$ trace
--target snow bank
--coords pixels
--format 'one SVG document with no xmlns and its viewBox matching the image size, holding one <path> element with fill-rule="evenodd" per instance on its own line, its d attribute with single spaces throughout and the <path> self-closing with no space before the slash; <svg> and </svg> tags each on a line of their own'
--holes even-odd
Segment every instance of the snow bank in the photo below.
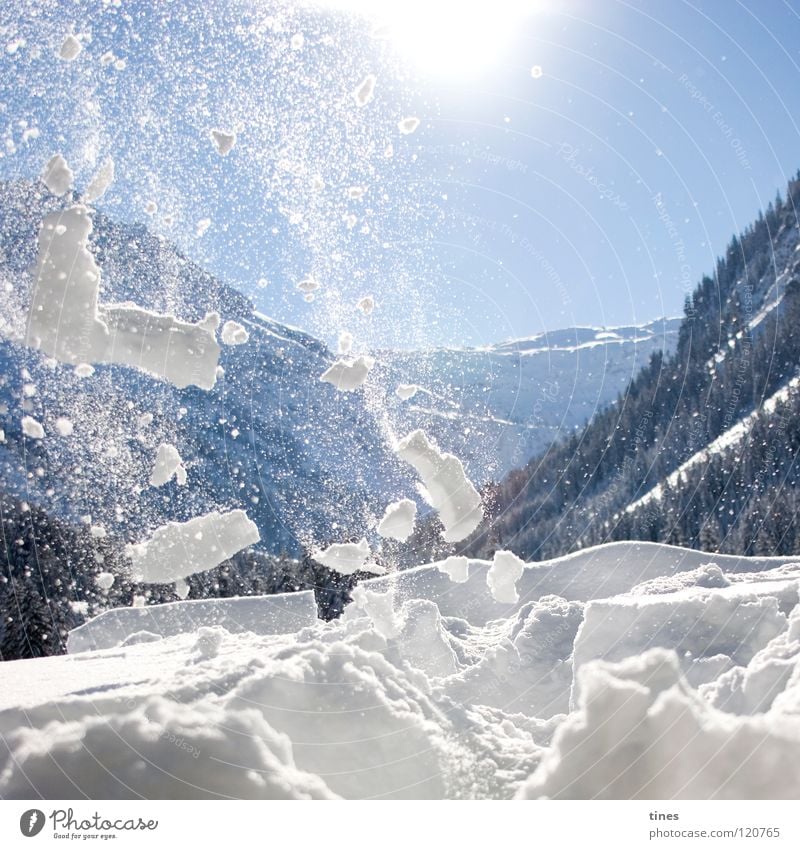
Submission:
<svg viewBox="0 0 800 849">
<path fill-rule="evenodd" d="M 339 359 L 321 375 L 320 380 L 332 384 L 338 391 L 354 391 L 362 386 L 375 362 L 372 357 L 361 356 L 353 360 Z"/>
<path fill-rule="evenodd" d="M 656 649 L 618 664 L 595 662 L 580 670 L 582 698 L 579 707 L 558 729 L 551 749 L 519 794 L 521 798 L 726 799 L 795 799 L 800 797 L 800 775 L 796 768 L 800 754 L 800 717 L 732 717 L 711 707 L 684 681 L 674 652 Z"/>
<path fill-rule="evenodd" d="M 797 603 L 797 582 L 791 581 L 784 584 L 739 584 L 714 590 L 690 589 L 666 595 L 644 596 L 622 596 L 605 600 L 595 600 L 586 605 L 584 620 L 575 640 L 574 661 L 576 669 L 594 658 L 615 661 L 643 653 L 653 647 L 673 648 L 681 657 L 684 668 L 695 683 L 703 683 L 706 675 L 715 677 L 721 672 L 720 663 L 747 664 L 759 650 L 786 628 L 787 619 L 780 606 L 791 608 Z"/>
<path fill-rule="evenodd" d="M 92 226 L 88 208 L 75 205 L 63 211 L 50 214 L 45 218 L 39 236 L 37 265 L 34 270 L 34 288 L 27 332 L 27 344 L 66 364 L 113 363 L 132 366 L 168 380 L 180 388 L 193 385 L 209 390 L 214 386 L 220 349 L 214 337 L 216 323 L 213 314 L 197 324 L 182 322 L 171 316 L 156 314 L 130 304 L 100 305 L 99 300 L 101 273 L 87 244 Z"/>
<path fill-rule="evenodd" d="M 447 542 L 457 542 L 466 538 L 479 524 L 483 517 L 481 499 L 472 483 L 468 480 L 461 463 L 454 455 L 440 452 L 428 439 L 423 431 L 417 429 L 399 442 L 395 448 L 395 453 L 414 467 L 420 476 L 429 497 L 429 502 L 438 512 L 445 529 L 443 536 Z"/>
<path fill-rule="evenodd" d="M 132 635 L 144 631 L 162 638 L 193 632 L 204 626 L 217 626 L 230 633 L 250 632 L 263 635 L 293 633 L 317 622 L 317 612 L 313 591 L 263 596 L 189 600 L 142 607 L 127 607 L 110 609 L 69 632 L 67 648 L 70 654 L 118 647 Z"/>
<path fill-rule="evenodd" d="M 377 530 L 381 536 L 396 539 L 400 541 L 406 541 L 413 532 L 417 510 L 416 503 L 407 498 L 388 504 L 383 517 L 378 525 Z"/>
<path fill-rule="evenodd" d="M 154 467 L 149 482 L 151 486 L 158 487 L 165 484 L 175 477 L 178 484 L 182 486 L 186 484 L 187 474 L 178 450 L 173 445 L 166 443 L 161 443 L 158 448 Z"/>
<path fill-rule="evenodd" d="M 132 562 L 132 576 L 134 580 L 149 583 L 170 583 L 182 578 L 213 568 L 247 546 L 259 542 L 260 536 L 255 523 L 251 521 L 243 510 L 234 510 L 224 513 L 213 511 L 183 523 L 170 522 L 158 528 L 149 539 L 139 543 L 126 546 L 125 553 Z"/>
<path fill-rule="evenodd" d="M 183 602 L 108 611 L 70 634 L 68 656 L 2 664 L 0 698 L 0 797 L 10 798 L 72 795 L 210 797 L 483 798 L 548 797 L 567 798 L 797 798 L 800 792 L 800 609 L 797 605 L 798 568 L 773 559 L 715 558 L 717 569 L 710 568 L 707 555 L 653 544 L 631 543 L 600 547 L 546 563 L 525 566 L 516 580 L 517 602 L 496 601 L 486 583 L 494 563 L 457 558 L 361 582 L 341 619 L 316 621 L 313 594 Z M 368 565 L 369 547 L 364 540 L 323 551 L 346 566 Z M 520 573 L 519 564 L 500 557 L 499 580 Z M 628 586 L 612 599 L 602 595 L 609 586 Z M 563 595 L 601 593 L 582 602 Z M 599 574 L 616 565 L 620 574 Z"/>
</svg>

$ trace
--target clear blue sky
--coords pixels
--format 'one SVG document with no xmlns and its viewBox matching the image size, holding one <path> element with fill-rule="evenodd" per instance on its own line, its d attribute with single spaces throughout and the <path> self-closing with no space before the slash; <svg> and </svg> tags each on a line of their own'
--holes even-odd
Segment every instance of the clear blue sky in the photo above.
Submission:
<svg viewBox="0 0 800 849">
<path fill-rule="evenodd" d="M 2 3 L 0 29 L 0 177 L 35 176 L 52 153 L 62 151 L 76 171 L 80 188 L 107 155 L 116 161 L 117 180 L 99 206 L 112 216 L 146 224 L 179 244 L 189 256 L 253 296 L 262 311 L 330 340 L 347 328 L 362 347 L 487 343 L 577 324 L 622 324 L 679 314 L 685 294 L 713 265 L 734 232 L 746 226 L 800 166 L 800 3 L 772 0 L 681 2 L 595 0 L 522 3 L 451 4 L 409 3 L 379 4 L 393 24 L 387 38 L 373 38 L 374 23 L 337 9 L 264 1 L 62 3 Z M 224 159 L 215 152 L 207 135 L 213 128 L 237 129 L 237 145 Z M 79 33 L 85 47 L 74 62 L 65 62 L 54 55 L 68 31 Z M 374 100 L 360 109 L 351 94 L 369 72 L 377 76 Z M 310 273 L 322 284 L 315 302 L 306 303 L 295 285 Z M 352 309 L 357 298 L 373 293 L 378 307 L 369 319 Z M 408 115 L 421 119 L 416 133 L 402 135 L 396 123 Z M 212 225 L 198 238 L 196 223 L 206 217 Z M 360 200 L 347 194 L 354 185 L 366 189 Z M 150 199 L 159 205 L 155 216 L 143 211 Z"/>
</svg>

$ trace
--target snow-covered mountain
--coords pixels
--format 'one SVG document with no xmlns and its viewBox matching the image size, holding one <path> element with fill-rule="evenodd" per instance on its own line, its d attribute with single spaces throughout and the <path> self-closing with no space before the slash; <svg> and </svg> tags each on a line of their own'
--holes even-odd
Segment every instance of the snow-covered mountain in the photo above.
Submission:
<svg viewBox="0 0 800 849">
<path fill-rule="evenodd" d="M 31 294 L 31 272 L 37 257 L 37 235 L 45 215 L 64 206 L 40 185 L 17 182 L 0 186 L 0 279 L 3 283 L 0 335 L 0 459 L 4 489 L 58 514 L 86 521 L 131 538 L 168 520 L 183 520 L 212 509 L 242 507 L 257 524 L 265 547 L 298 551 L 316 541 L 363 534 L 375 526 L 387 503 L 403 496 L 418 499 L 410 469 L 393 455 L 393 441 L 420 427 L 444 449 L 459 456 L 476 485 L 496 479 L 562 434 L 571 432 L 619 394 L 655 349 L 674 347 L 678 321 L 666 320 L 636 327 L 606 329 L 576 328 L 476 349 L 375 353 L 378 361 L 363 391 L 342 393 L 318 379 L 336 359 L 325 345 L 302 331 L 281 324 L 255 311 L 247 297 L 212 277 L 183 256 L 170 243 L 140 227 L 123 227 L 96 211 L 90 241 L 102 278 L 103 301 L 135 304 L 194 323 L 213 311 L 247 331 L 247 343 L 222 346 L 220 377 L 210 391 L 190 386 L 184 389 L 124 366 L 97 365 L 89 376 L 21 345 Z M 186 487 L 173 481 L 155 490 L 148 483 L 157 449 L 163 443 L 176 446 L 187 470 Z M 24 415 L 44 426 L 44 440 L 23 433 Z M 394 392 L 399 384 L 414 384 L 414 396 L 403 400 Z"/>
<path fill-rule="evenodd" d="M 382 357 L 383 367 L 376 370 L 377 383 L 392 390 L 399 384 L 414 385 L 418 391 L 405 402 L 388 404 L 392 426 L 399 433 L 419 427 L 436 436 L 439 442 L 460 457 L 476 481 L 498 480 L 552 443 L 586 424 L 597 411 L 617 399 L 655 351 L 673 352 L 681 319 L 664 319 L 637 326 L 607 328 L 575 327 L 475 349 L 437 349 L 429 351 L 388 353 Z"/>
</svg>

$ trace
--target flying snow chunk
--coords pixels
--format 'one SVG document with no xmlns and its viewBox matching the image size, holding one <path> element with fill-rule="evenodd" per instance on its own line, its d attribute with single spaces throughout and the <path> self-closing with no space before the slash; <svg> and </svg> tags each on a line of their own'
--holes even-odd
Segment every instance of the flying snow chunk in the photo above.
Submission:
<svg viewBox="0 0 800 849">
<path fill-rule="evenodd" d="M 74 175 L 63 156 L 57 152 L 48 162 L 42 175 L 42 179 L 49 191 L 57 196 L 62 196 L 72 188 Z"/>
<path fill-rule="evenodd" d="M 470 535 L 483 519 L 482 504 L 479 494 L 466 475 L 461 461 L 452 454 L 440 452 L 422 430 L 415 430 L 395 446 L 395 453 L 413 466 L 421 477 L 429 502 L 438 512 L 445 529 L 443 535 L 446 542 L 458 542 Z"/>
<path fill-rule="evenodd" d="M 366 539 L 362 538 L 358 543 L 350 543 L 332 544 L 323 550 L 315 550 L 312 555 L 313 559 L 331 569 L 343 575 L 353 574 L 364 567 L 370 555 L 370 549 Z M 384 569 L 374 564 L 370 564 L 369 571 L 379 573 L 383 573 Z"/>
<path fill-rule="evenodd" d="M 196 324 L 180 321 L 170 315 L 156 314 L 132 304 L 100 304 L 101 271 L 88 245 L 93 223 L 88 208 L 79 204 L 50 214 L 44 220 L 39 235 L 37 264 L 33 274 L 34 286 L 30 309 L 26 344 L 63 363 L 77 365 L 76 373 L 81 376 L 82 364 L 94 362 L 132 366 L 170 381 L 180 389 L 193 385 L 210 390 L 216 382 L 216 369 L 220 351 L 213 331 L 203 321 Z"/>
<path fill-rule="evenodd" d="M 21 421 L 22 428 L 24 435 L 32 439 L 43 439 L 45 435 L 44 429 L 40 423 L 30 416 L 24 416 Z"/>
<path fill-rule="evenodd" d="M 378 525 L 377 530 L 382 537 L 396 539 L 404 543 L 413 532 L 417 509 L 416 503 L 409 499 L 402 499 L 388 505 L 382 519 Z"/>
<path fill-rule="evenodd" d="M 161 443 L 158 449 L 154 467 L 149 480 L 151 486 L 158 487 L 168 483 L 174 475 L 180 486 L 186 485 L 187 474 L 178 450 L 174 446 L 168 443 Z"/>
<path fill-rule="evenodd" d="M 55 426 L 56 432 L 63 437 L 68 437 L 73 434 L 74 428 L 72 421 L 68 418 L 64 417 L 59 417 L 56 419 Z"/>
<path fill-rule="evenodd" d="M 79 40 L 73 35 L 69 33 L 65 38 L 62 43 L 58 54 L 60 58 L 66 61 L 73 61 L 80 53 L 82 49 L 82 46 Z"/>
<path fill-rule="evenodd" d="M 353 97 L 356 104 L 359 108 L 363 107 L 369 103 L 374 97 L 374 90 L 377 76 L 370 74 L 360 83 L 353 93 Z"/>
<path fill-rule="evenodd" d="M 95 174 L 87 188 L 83 198 L 85 202 L 91 203 L 101 198 L 105 193 L 113 181 L 114 175 L 114 164 L 112 158 L 107 158 L 102 164 Z"/>
<path fill-rule="evenodd" d="M 361 356 L 354 360 L 339 359 L 321 375 L 320 380 L 332 384 L 338 391 L 347 392 L 356 390 L 364 383 L 370 370 L 376 362 L 372 357 Z"/>
<path fill-rule="evenodd" d="M 158 205 L 153 201 L 151 200 L 146 202 L 144 209 L 145 213 L 149 215 L 154 215 L 158 209 Z"/>
<path fill-rule="evenodd" d="M 409 135 L 415 132 L 421 121 L 416 117 L 407 117 L 398 122 L 398 128 L 401 134 L 405 135 Z"/>
<path fill-rule="evenodd" d="M 188 583 L 182 577 L 176 581 L 174 586 L 175 592 L 179 599 L 184 600 L 188 598 L 190 591 Z"/>
<path fill-rule="evenodd" d="M 149 583 L 173 583 L 180 579 L 215 567 L 249 545 L 259 542 L 260 536 L 255 523 L 251 521 L 243 510 L 235 510 L 224 513 L 213 511 L 184 523 L 170 522 L 158 528 L 149 539 L 139 543 L 126 546 L 125 553 L 132 562 L 132 576 L 134 580 Z"/>
<path fill-rule="evenodd" d="M 245 344 L 249 338 L 249 332 L 240 324 L 232 320 L 229 320 L 224 323 L 221 336 L 224 344 L 229 345 L 238 345 Z"/>
<path fill-rule="evenodd" d="M 364 195 L 365 191 L 364 187 L 358 186 L 353 186 L 348 189 L 348 198 L 356 200 L 361 199 Z"/>
<path fill-rule="evenodd" d="M 487 573 L 486 582 L 495 601 L 507 604 L 515 604 L 519 599 L 516 587 L 516 583 L 524 573 L 525 563 L 510 551 L 495 551 L 493 562 Z"/>
<path fill-rule="evenodd" d="M 543 73 L 542 67 L 538 65 L 534 65 L 531 69 L 531 78 L 538 79 L 542 77 Z"/>
<path fill-rule="evenodd" d="M 357 303 L 357 308 L 362 311 L 366 315 L 370 315 L 373 311 L 375 307 L 375 302 L 373 296 L 366 296 Z"/>
<path fill-rule="evenodd" d="M 236 133 L 229 133 L 216 129 L 212 129 L 210 135 L 211 139 L 219 155 L 223 156 L 227 156 L 234 146 L 236 142 Z"/>
<path fill-rule="evenodd" d="M 201 238 L 209 228 L 212 222 L 210 218 L 203 218 L 197 222 L 196 229 L 196 237 Z"/>
<path fill-rule="evenodd" d="M 296 289 L 306 294 L 312 293 L 320 288 L 320 283 L 310 276 L 298 282 Z"/>
<path fill-rule="evenodd" d="M 438 570 L 447 575 L 453 583 L 464 583 L 468 581 L 468 577 L 469 558 L 462 556 L 450 556 L 444 561 L 438 564 Z"/>
<path fill-rule="evenodd" d="M 418 391 L 419 387 L 414 384 L 399 384 L 394 393 L 402 400 L 407 400 L 413 397 Z"/>
<path fill-rule="evenodd" d="M 338 341 L 338 351 L 339 355 L 346 356 L 351 352 L 353 343 L 353 338 L 352 334 L 344 330 L 339 336 Z"/>
<path fill-rule="evenodd" d="M 105 591 L 110 590 L 115 581 L 115 577 L 111 572 L 104 571 L 96 575 L 95 582 L 99 588 Z"/>
<path fill-rule="evenodd" d="M 300 50 L 303 48 L 305 40 L 303 33 L 297 33 L 293 35 L 290 41 L 290 45 L 292 50 Z"/>
</svg>

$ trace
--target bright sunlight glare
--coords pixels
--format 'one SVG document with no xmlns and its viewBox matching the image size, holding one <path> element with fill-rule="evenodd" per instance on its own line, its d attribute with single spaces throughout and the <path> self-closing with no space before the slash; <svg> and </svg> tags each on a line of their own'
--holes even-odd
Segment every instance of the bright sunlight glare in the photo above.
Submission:
<svg viewBox="0 0 800 849">
<path fill-rule="evenodd" d="M 497 0 L 493 2 L 460 2 L 456 0 L 385 0 L 377 4 L 372 0 L 320 0 L 315 4 L 363 16 L 373 23 L 372 37 L 391 41 L 401 57 L 413 64 L 421 73 L 462 78 L 478 75 L 498 61 L 519 20 L 538 10 L 539 0 Z"/>
</svg>

